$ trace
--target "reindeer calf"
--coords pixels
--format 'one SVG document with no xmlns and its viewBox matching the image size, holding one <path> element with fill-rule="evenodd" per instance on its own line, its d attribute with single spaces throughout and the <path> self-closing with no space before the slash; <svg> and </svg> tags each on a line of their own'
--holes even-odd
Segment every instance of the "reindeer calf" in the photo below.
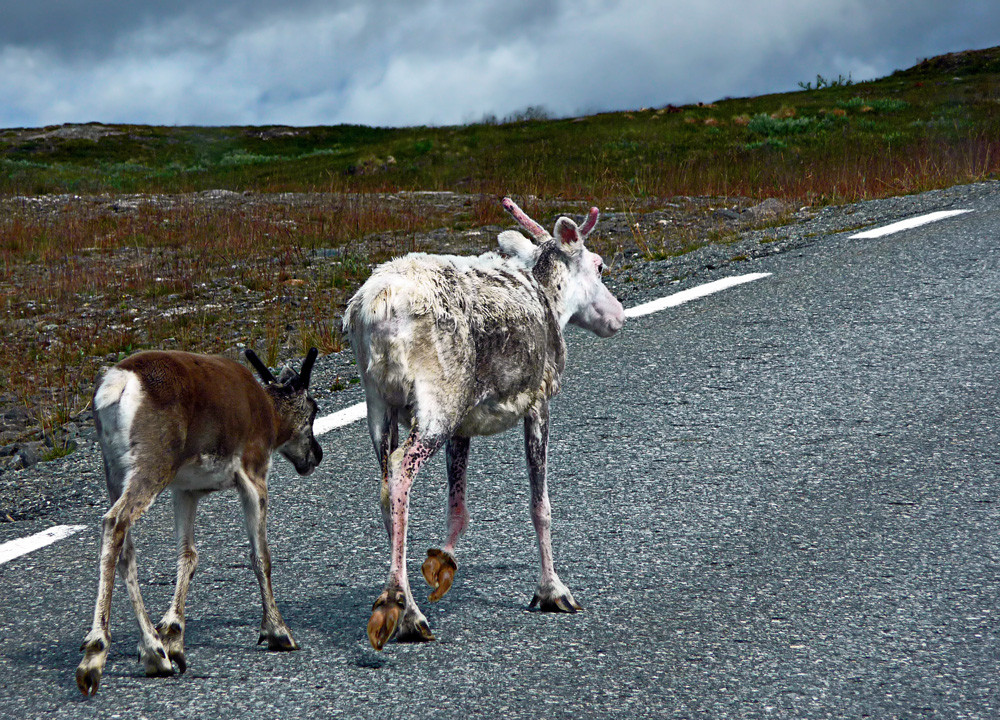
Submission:
<svg viewBox="0 0 1000 720">
<path fill-rule="evenodd" d="M 112 507 L 103 518 L 99 586 L 92 627 L 81 648 L 86 653 L 76 672 L 77 685 L 85 695 L 93 695 L 98 689 L 110 644 L 109 619 L 115 569 L 122 574 L 142 633 L 137 652 L 148 676 L 172 675 L 174 662 L 182 674 L 186 668 L 183 643 L 185 599 L 198 560 L 192 532 L 197 500 L 213 491 L 234 488 L 240 493 L 251 549 L 251 559 L 263 601 L 263 616 L 258 643 L 266 641 L 270 650 L 293 650 L 297 647 L 274 601 L 270 576 L 271 565 L 266 533 L 267 477 L 274 450 L 290 460 L 300 475 L 310 474 L 323 456 L 311 429 L 318 406 L 307 391 L 317 351 L 312 348 L 297 373 L 287 368 L 277 380 L 250 349 L 245 354 L 265 383 L 263 388 L 246 368 L 233 360 L 174 351 L 137 353 L 110 369 L 99 381 L 92 401 Z M 172 488 L 178 553 L 176 588 L 171 606 L 155 628 L 146 612 L 138 584 L 134 549 L 130 528 L 162 491 Z"/>
<path fill-rule="evenodd" d="M 392 550 L 388 584 L 375 603 L 368 627 L 369 642 L 378 650 L 394 635 L 398 641 L 433 640 L 432 632 L 412 596 L 406 572 L 406 540 L 410 489 L 417 470 L 439 449 L 446 446 L 450 509 L 445 546 L 429 550 L 421 571 L 433 589 L 430 600 L 437 601 L 448 591 L 457 568 L 453 547 L 466 525 L 465 486 L 470 437 L 504 431 L 523 419 L 531 492 L 531 512 L 538 540 L 542 574 L 532 603 L 547 611 L 573 612 L 580 607 L 554 570 L 550 537 L 551 516 L 546 483 L 549 399 L 557 392 L 565 361 L 564 326 L 571 321 L 605 338 L 619 331 L 624 321 L 623 308 L 601 281 L 602 258 L 584 248 L 584 240 L 596 225 L 598 212 L 594 207 L 581 228 L 565 216 L 555 223 L 554 238 L 507 198 L 503 205 L 533 237 L 537 245 L 514 230 L 500 234 L 499 243 L 510 259 L 491 253 L 475 258 L 415 253 L 380 265 L 348 304 L 343 326 L 356 356 L 366 396 L 369 430 L 382 475 L 382 514 Z M 409 424 L 409 435 L 399 447 L 398 421 Z"/>
</svg>

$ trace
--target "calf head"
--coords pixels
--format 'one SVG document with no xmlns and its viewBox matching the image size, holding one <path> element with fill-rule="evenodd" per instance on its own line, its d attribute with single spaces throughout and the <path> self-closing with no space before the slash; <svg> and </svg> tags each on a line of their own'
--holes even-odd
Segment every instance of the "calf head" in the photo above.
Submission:
<svg viewBox="0 0 1000 720">
<path fill-rule="evenodd" d="M 624 322 L 624 308 L 604 284 L 601 278 L 604 267 L 602 258 L 585 247 L 585 240 L 596 226 L 599 212 L 595 206 L 591 208 L 586 221 L 580 227 L 568 217 L 560 217 L 555 225 L 553 234 L 548 233 L 542 226 L 530 218 L 508 197 L 503 202 L 505 208 L 533 237 L 537 245 L 517 231 L 504 231 L 498 238 L 501 249 L 530 267 L 534 267 L 544 257 L 557 254 L 565 265 L 566 271 L 559 282 L 564 316 L 569 322 L 589 330 L 602 337 L 610 337 L 620 330 Z"/>
<path fill-rule="evenodd" d="M 245 349 L 245 355 L 265 384 L 265 388 L 278 415 L 281 429 L 279 438 L 283 442 L 275 449 L 291 462 L 300 475 L 309 475 L 322 460 L 322 451 L 313 434 L 313 424 L 318 407 L 308 390 L 312 369 L 318 353 L 317 348 L 311 348 L 302 364 L 301 369 L 297 372 L 286 366 L 277 379 L 251 349 Z"/>
</svg>

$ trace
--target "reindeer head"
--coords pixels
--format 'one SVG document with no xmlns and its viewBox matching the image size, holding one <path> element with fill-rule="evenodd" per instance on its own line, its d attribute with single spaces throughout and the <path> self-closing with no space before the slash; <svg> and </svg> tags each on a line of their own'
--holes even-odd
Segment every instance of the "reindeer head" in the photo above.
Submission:
<svg viewBox="0 0 1000 720">
<path fill-rule="evenodd" d="M 322 451 L 313 434 L 313 422 L 319 407 L 308 391 L 312 368 L 318 354 L 317 348 L 311 348 L 297 373 L 289 367 L 285 367 L 277 380 L 252 350 L 246 348 L 245 355 L 265 384 L 265 389 L 271 399 L 279 418 L 281 430 L 278 437 L 288 437 L 277 449 L 284 457 L 290 461 L 300 475 L 309 475 L 322 460 Z"/>
<path fill-rule="evenodd" d="M 602 258 L 585 247 L 584 242 L 596 226 L 599 213 L 597 207 L 592 207 L 584 224 L 580 226 L 567 217 L 560 217 L 555 225 L 553 234 L 548 233 L 542 226 L 530 218 L 509 198 L 504 198 L 503 205 L 519 224 L 531 234 L 537 245 L 517 231 L 504 231 L 497 239 L 503 251 L 524 263 L 526 267 L 533 268 L 543 259 L 555 254 L 565 263 L 566 271 L 560 279 L 555 281 L 560 292 L 563 324 L 567 321 L 589 330 L 602 337 L 609 337 L 620 330 L 624 322 L 624 308 L 603 283 L 601 277 L 604 267 Z"/>
</svg>

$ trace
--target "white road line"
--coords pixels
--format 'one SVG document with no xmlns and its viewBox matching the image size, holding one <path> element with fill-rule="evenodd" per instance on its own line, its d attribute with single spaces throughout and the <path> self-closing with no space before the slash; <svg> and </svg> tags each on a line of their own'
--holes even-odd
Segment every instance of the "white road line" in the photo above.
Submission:
<svg viewBox="0 0 1000 720">
<path fill-rule="evenodd" d="M 0 545 L 0 565 L 10 561 L 28 553 L 46 546 L 86 529 L 85 525 L 58 525 L 34 535 L 9 541 Z"/>
<path fill-rule="evenodd" d="M 650 314 L 670 307 L 674 307 L 698 298 L 706 296 L 730 287 L 753 281 L 769 276 L 771 273 L 755 273 L 726 278 L 699 286 L 625 310 L 625 317 L 637 317 Z M 313 434 L 318 436 L 365 418 L 367 414 L 366 404 L 361 402 L 331 414 L 315 419 L 313 426 Z"/>
<path fill-rule="evenodd" d="M 366 403 L 361 402 L 326 416 L 315 419 L 313 425 L 313 433 L 315 436 L 322 435 L 334 429 L 353 423 L 366 417 L 367 415 Z"/>
<path fill-rule="evenodd" d="M 864 239 L 875 238 L 909 229 L 972 211 L 971 209 L 939 211 L 901 221 L 885 226 L 865 231 L 849 236 L 849 239 Z"/>
<path fill-rule="evenodd" d="M 669 296 L 652 301 L 625 310 L 625 317 L 639 317 L 680 305 L 693 300 L 709 295 L 734 286 L 768 277 L 771 273 L 753 273 L 725 278 L 679 292 Z"/>
<path fill-rule="evenodd" d="M 768 277 L 771 273 L 756 273 L 726 278 L 699 286 L 625 310 L 626 317 L 637 317 L 646 315 L 685 303 L 714 293 L 730 287 Z M 0 545 L 0 565 L 9 561 L 86 529 L 86 526 L 78 525 L 71 526 L 61 525 L 28 537 L 10 541 Z M 364 419 L 367 414 L 366 404 L 361 402 L 315 420 L 313 426 L 314 435 L 319 436 L 336 429 Z"/>
</svg>

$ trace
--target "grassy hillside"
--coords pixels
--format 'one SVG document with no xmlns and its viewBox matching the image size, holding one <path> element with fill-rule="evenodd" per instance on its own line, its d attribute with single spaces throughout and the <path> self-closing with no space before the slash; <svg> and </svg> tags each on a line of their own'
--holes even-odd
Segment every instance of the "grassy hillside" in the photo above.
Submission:
<svg viewBox="0 0 1000 720">
<path fill-rule="evenodd" d="M 0 409 L 18 408 L 34 423 L 52 429 L 86 408 L 97 368 L 142 348 L 156 347 L 220 353 L 245 344 L 256 347 L 270 364 L 315 345 L 325 353 L 341 348 L 337 315 L 374 262 L 413 249 L 481 252 L 495 241 L 477 228 L 508 223 L 497 198 L 513 193 L 531 214 L 550 223 L 555 212 L 583 211 L 588 202 L 627 212 L 635 243 L 648 258 L 682 252 L 733 233 L 732 227 L 718 229 L 711 207 L 773 196 L 817 205 L 911 192 L 991 177 L 1000 172 L 1000 48 L 933 58 L 877 81 L 853 84 L 842 78 L 804 81 L 800 92 L 546 121 L 532 111 L 517 121 L 434 128 L 288 127 L 223 128 L 80 125 L 0 131 L 0 297 L 5 341 L 0 349 Z M 655 233 L 643 234 L 633 222 L 645 209 L 673 207 L 716 223 L 656 222 Z M 625 241 L 605 231 L 592 242 L 609 259 Z M 711 204 L 677 200 L 677 196 L 713 196 Z M 398 191 L 458 191 L 448 197 Z M 0 425 L 0 445 L 18 433 Z"/>
<path fill-rule="evenodd" d="M 458 190 L 496 195 L 512 191 L 544 197 L 561 196 L 605 201 L 685 195 L 784 196 L 811 202 L 837 202 L 923 189 L 993 175 L 1000 160 L 1000 47 L 933 58 L 884 79 L 853 84 L 843 79 L 802 82 L 803 91 L 690 106 L 649 109 L 569 119 L 394 129 L 347 126 L 304 128 L 273 127 L 233 128 L 122 126 L 66 126 L 36 130 L 0 130 L 0 194 L 124 192 L 176 192 L 220 188 L 266 192 L 333 191 Z"/>
</svg>

